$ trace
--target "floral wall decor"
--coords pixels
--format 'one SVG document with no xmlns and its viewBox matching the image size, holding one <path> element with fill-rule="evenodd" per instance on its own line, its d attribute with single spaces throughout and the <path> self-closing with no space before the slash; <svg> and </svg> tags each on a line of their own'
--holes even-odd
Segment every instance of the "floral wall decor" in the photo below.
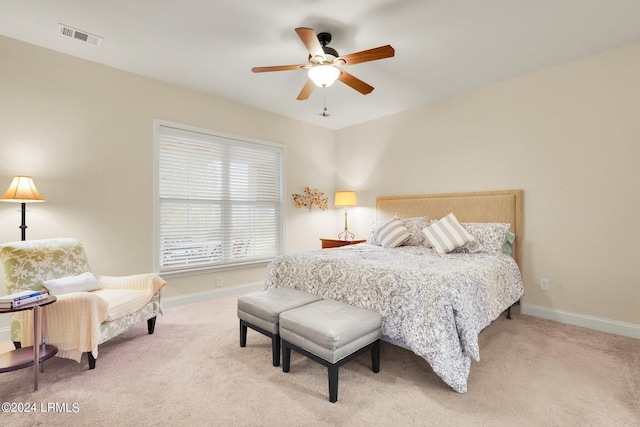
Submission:
<svg viewBox="0 0 640 427">
<path fill-rule="evenodd" d="M 292 194 L 294 203 L 297 208 L 306 207 L 310 210 L 315 206 L 322 210 L 328 210 L 328 197 L 324 197 L 324 193 L 316 189 L 310 190 L 309 186 L 305 186 L 302 194 Z"/>
</svg>

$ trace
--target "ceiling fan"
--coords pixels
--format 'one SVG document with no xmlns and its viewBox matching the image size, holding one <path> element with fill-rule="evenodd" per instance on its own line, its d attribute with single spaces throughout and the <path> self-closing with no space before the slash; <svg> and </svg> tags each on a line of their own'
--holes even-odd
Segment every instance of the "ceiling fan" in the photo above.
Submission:
<svg viewBox="0 0 640 427">
<path fill-rule="evenodd" d="M 336 79 L 365 95 L 373 91 L 373 87 L 345 71 L 340 67 L 392 57 L 396 54 L 392 46 L 387 45 L 367 50 L 340 56 L 336 50 L 328 46 L 332 38 L 330 33 L 323 32 L 316 34 L 313 29 L 302 27 L 294 29 L 309 52 L 308 63 L 304 64 L 278 66 L 256 67 L 252 68 L 253 73 L 265 72 L 307 69 L 309 78 L 296 99 L 303 100 L 308 99 L 315 87 L 327 87 L 333 84 Z"/>
</svg>

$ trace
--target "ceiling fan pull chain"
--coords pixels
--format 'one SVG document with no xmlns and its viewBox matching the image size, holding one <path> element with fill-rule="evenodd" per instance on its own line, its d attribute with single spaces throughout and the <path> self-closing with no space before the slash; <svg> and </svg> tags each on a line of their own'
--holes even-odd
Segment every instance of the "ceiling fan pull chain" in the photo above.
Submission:
<svg viewBox="0 0 640 427">
<path fill-rule="evenodd" d="M 323 104 L 324 108 L 322 113 L 320 114 L 319 115 L 323 117 L 328 117 L 331 115 L 327 113 L 326 98 L 327 88 L 325 87 L 327 86 L 323 87 Z"/>
</svg>

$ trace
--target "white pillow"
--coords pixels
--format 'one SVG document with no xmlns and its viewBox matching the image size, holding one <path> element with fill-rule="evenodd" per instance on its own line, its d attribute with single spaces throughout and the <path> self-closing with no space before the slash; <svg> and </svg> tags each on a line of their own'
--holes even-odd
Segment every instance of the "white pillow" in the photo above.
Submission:
<svg viewBox="0 0 640 427">
<path fill-rule="evenodd" d="M 470 234 L 462 227 L 453 213 L 450 214 L 426 227 L 422 230 L 427 239 L 437 252 L 441 254 L 445 254 L 465 244 L 474 240 L 474 237 Z"/>
<path fill-rule="evenodd" d="M 404 242 L 411 237 L 411 234 L 407 228 L 397 216 L 394 217 L 380 225 L 375 231 L 377 239 L 381 245 L 386 248 L 394 248 L 399 246 Z"/>
<path fill-rule="evenodd" d="M 92 291 L 100 289 L 100 285 L 96 277 L 90 272 L 86 272 L 76 276 L 70 276 L 46 281 L 42 284 L 49 292 L 50 295 L 58 296 L 67 293 Z"/>
<path fill-rule="evenodd" d="M 385 222 L 386 221 L 377 221 L 372 224 L 371 232 L 366 242 L 368 244 L 377 246 L 381 246 L 381 245 L 377 238 L 376 233 L 377 228 Z"/>
</svg>

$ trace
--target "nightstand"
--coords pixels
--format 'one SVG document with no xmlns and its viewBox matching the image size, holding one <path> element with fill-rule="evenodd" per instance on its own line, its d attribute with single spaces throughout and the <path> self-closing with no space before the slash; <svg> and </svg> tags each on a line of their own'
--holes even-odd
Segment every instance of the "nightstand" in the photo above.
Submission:
<svg viewBox="0 0 640 427">
<path fill-rule="evenodd" d="M 321 238 L 322 245 L 322 249 L 339 247 L 344 246 L 366 242 L 366 239 L 362 240 L 349 240 L 329 239 L 325 239 Z"/>
</svg>

